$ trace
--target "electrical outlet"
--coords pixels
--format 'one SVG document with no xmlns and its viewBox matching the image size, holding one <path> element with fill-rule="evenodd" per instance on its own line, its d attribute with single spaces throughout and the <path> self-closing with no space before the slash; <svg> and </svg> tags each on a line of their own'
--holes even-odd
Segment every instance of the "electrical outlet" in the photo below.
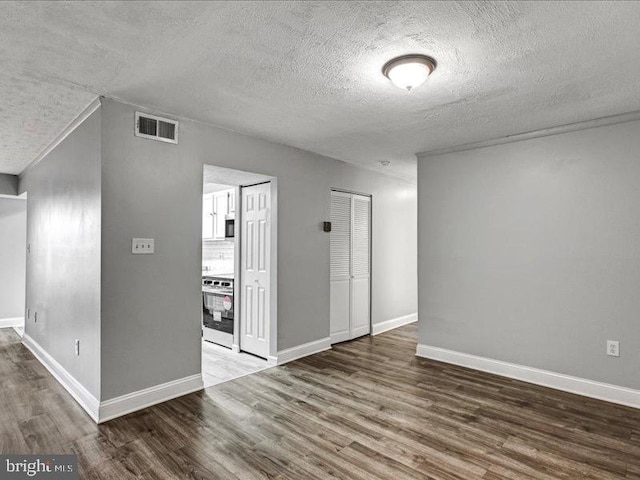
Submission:
<svg viewBox="0 0 640 480">
<path fill-rule="evenodd" d="M 608 340 L 607 343 L 607 355 L 610 356 L 618 357 L 620 356 L 619 349 L 619 342 L 617 341 Z"/>
<path fill-rule="evenodd" d="M 75 355 L 80 355 L 80 343 L 79 339 L 76 339 L 74 343 L 75 349 Z"/>
<path fill-rule="evenodd" d="M 154 239 L 144 238 L 132 238 L 132 254 L 153 254 L 155 249 L 155 243 Z"/>
</svg>

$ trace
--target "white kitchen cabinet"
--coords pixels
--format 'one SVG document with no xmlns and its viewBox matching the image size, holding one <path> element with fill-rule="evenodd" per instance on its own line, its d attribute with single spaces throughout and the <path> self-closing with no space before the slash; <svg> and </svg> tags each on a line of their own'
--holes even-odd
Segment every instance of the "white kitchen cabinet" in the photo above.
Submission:
<svg viewBox="0 0 640 480">
<path fill-rule="evenodd" d="M 203 234 L 201 238 L 211 240 L 225 240 L 225 221 L 227 216 L 231 213 L 235 212 L 235 191 L 231 189 L 203 195 Z"/>
<path fill-rule="evenodd" d="M 227 194 L 228 194 L 228 210 L 229 214 L 235 213 L 236 208 L 235 205 L 235 190 L 229 190 Z"/>
<path fill-rule="evenodd" d="M 225 218 L 228 213 L 228 191 L 221 191 L 213 194 L 213 214 L 214 218 L 213 229 L 213 238 L 221 240 L 225 239 Z"/>
<path fill-rule="evenodd" d="M 213 194 L 204 194 L 203 197 L 202 224 L 202 239 L 212 239 L 214 235 L 214 225 Z"/>
</svg>

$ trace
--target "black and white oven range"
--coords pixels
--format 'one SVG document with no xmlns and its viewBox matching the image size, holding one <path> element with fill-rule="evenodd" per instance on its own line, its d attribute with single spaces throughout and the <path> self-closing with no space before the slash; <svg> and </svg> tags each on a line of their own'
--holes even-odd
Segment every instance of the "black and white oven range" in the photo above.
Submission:
<svg viewBox="0 0 640 480">
<path fill-rule="evenodd" d="M 203 277 L 202 287 L 203 321 L 203 339 L 230 348 L 233 346 L 234 323 L 234 282 L 230 275 L 217 277 L 215 276 Z"/>
</svg>

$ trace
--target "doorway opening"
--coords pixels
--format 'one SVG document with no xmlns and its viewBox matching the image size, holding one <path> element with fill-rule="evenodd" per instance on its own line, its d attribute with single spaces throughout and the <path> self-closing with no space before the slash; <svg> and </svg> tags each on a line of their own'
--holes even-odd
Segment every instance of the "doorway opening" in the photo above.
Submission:
<svg viewBox="0 0 640 480">
<path fill-rule="evenodd" d="M 27 196 L 26 192 L 19 196 L 7 195 L 0 195 L 0 328 L 13 328 L 20 337 L 24 335 L 25 318 L 27 259 L 26 253 L 28 248 L 27 231 Z"/>
<path fill-rule="evenodd" d="M 206 387 L 265 369 L 276 363 L 276 351 L 277 221 L 277 178 L 260 174 L 206 165 L 203 170 L 202 249 L 202 375 Z"/>
</svg>

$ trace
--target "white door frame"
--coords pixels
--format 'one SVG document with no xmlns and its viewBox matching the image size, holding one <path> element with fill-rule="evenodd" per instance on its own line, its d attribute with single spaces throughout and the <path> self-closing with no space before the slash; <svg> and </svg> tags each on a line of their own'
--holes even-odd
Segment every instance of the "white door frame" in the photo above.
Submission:
<svg viewBox="0 0 640 480">
<path fill-rule="evenodd" d="M 277 281 L 278 277 L 277 242 L 278 221 L 277 194 L 277 178 L 271 178 L 269 182 L 271 187 L 270 191 L 271 197 L 270 256 L 270 290 L 269 299 L 270 303 L 269 320 L 269 350 L 267 361 L 271 364 L 277 364 Z M 239 353 L 242 349 L 240 331 L 241 311 L 241 291 L 239 287 L 242 281 L 241 262 L 242 234 L 242 214 L 243 210 L 241 188 L 253 185 L 253 183 L 236 187 L 236 205 L 234 247 L 235 251 L 234 266 L 236 274 L 234 281 L 235 290 L 234 295 L 234 338 L 232 350 Z"/>
<path fill-rule="evenodd" d="M 328 190 L 330 194 L 329 198 L 331 198 L 331 192 L 337 192 L 354 195 L 358 195 L 370 198 L 371 205 L 369 223 L 370 238 L 369 247 L 369 332 L 369 336 L 373 336 L 373 325 L 372 321 L 373 313 L 372 306 L 373 288 L 373 271 L 374 267 L 373 262 L 374 228 L 373 230 L 374 204 L 374 198 L 373 194 L 360 192 L 341 188 L 336 188 L 332 187 Z"/>
</svg>

